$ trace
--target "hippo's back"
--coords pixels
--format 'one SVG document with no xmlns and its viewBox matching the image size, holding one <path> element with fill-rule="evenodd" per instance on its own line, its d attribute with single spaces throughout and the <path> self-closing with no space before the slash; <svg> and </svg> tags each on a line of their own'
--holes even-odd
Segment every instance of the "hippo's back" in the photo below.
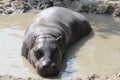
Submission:
<svg viewBox="0 0 120 80">
<path fill-rule="evenodd" d="M 67 45 L 71 45 L 72 44 L 78 40 L 83 36 L 84 36 L 90 32 L 91 31 L 91 27 L 89 23 L 84 16 L 79 13 L 76 12 L 65 8 L 59 7 L 50 7 L 52 8 L 48 8 L 42 11 L 36 16 L 34 20 L 36 20 L 33 22 L 37 22 L 41 25 L 44 26 L 45 23 L 45 26 L 50 26 L 46 28 L 54 29 L 52 33 L 54 33 L 54 31 L 56 31 L 62 34 L 64 34 L 66 39 L 65 40 Z M 51 24 L 53 28 L 50 27 Z"/>
<path fill-rule="evenodd" d="M 51 7 L 49 8 L 48 8 L 40 12 L 35 18 L 39 19 L 37 18 L 40 17 L 38 18 L 43 18 L 43 17 L 47 19 L 53 20 L 57 20 L 56 19 L 63 22 L 66 22 L 66 24 L 72 22 L 75 18 L 75 20 L 78 19 L 82 21 L 87 19 L 82 15 L 81 14 L 66 8 L 60 7 Z"/>
</svg>

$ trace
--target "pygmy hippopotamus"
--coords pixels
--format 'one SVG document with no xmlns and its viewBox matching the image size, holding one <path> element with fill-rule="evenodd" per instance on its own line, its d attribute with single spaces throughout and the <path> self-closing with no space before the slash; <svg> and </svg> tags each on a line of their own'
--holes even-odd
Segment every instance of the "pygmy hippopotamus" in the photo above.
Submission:
<svg viewBox="0 0 120 80">
<path fill-rule="evenodd" d="M 37 71 L 39 75 L 44 76 L 42 77 L 56 76 L 59 74 L 61 66 L 63 56 L 65 53 L 66 49 L 73 45 L 76 42 L 82 37 L 83 37 L 91 32 L 91 27 L 89 23 L 84 16 L 79 13 L 73 11 L 65 8 L 59 7 L 52 7 L 44 10 L 37 14 L 33 20 L 33 21 L 26 30 L 22 47 L 22 55 L 26 58 L 27 58 L 30 63 L 34 66 Z"/>
</svg>

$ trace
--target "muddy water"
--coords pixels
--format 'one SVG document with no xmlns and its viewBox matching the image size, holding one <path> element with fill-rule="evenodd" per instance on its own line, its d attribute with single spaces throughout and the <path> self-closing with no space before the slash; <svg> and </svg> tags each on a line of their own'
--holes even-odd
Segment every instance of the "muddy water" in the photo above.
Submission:
<svg viewBox="0 0 120 80">
<path fill-rule="evenodd" d="M 21 15 L 20 14 L 16 15 L 4 15 L 0 16 L 0 75 L 11 75 L 19 77 L 29 77 L 27 76 L 37 77 L 37 73 L 36 75 L 35 71 L 29 63 L 23 58 L 22 59 L 20 52 L 21 54 L 21 49 L 23 37 L 26 26 L 28 26 L 28 25 L 31 21 L 33 17 L 36 13 L 36 11 L 34 11 L 34 12 Z"/>
<path fill-rule="evenodd" d="M 94 32 L 93 31 L 90 35 L 83 38 L 72 47 L 68 50 L 66 57 L 67 58 L 63 61 L 65 62 L 63 68 L 59 77 L 61 79 L 68 79 L 78 77 L 86 77 L 95 73 L 95 74 L 102 75 L 106 75 L 114 73 L 120 71 L 120 43 L 119 45 L 120 37 L 120 20 L 118 19 L 113 19 L 113 18 L 109 16 L 105 16 L 90 14 L 83 14 L 87 17 L 91 24 Z M 29 76 L 43 79 L 37 75 L 33 67 L 28 63 L 26 59 L 25 59 L 20 55 L 21 51 L 22 42 L 25 29 L 26 26 L 30 23 L 32 19 L 36 14 L 38 12 L 34 11 L 33 12 L 20 15 L 7 15 L 0 16 L 0 75 L 11 75 L 21 77 L 29 77 Z"/>
</svg>

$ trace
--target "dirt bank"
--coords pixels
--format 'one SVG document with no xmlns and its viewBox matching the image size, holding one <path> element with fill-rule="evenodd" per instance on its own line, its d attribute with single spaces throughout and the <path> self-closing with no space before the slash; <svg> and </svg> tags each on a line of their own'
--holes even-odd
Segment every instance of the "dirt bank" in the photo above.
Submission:
<svg viewBox="0 0 120 80">
<path fill-rule="evenodd" d="M 80 12 L 89 12 L 99 14 L 109 14 L 115 16 L 120 16 L 120 0 L 0 0 L 0 13 L 3 14 L 19 13 L 27 12 L 28 11 L 34 9 L 43 9 L 53 6 L 60 6 L 64 7 Z"/>
</svg>

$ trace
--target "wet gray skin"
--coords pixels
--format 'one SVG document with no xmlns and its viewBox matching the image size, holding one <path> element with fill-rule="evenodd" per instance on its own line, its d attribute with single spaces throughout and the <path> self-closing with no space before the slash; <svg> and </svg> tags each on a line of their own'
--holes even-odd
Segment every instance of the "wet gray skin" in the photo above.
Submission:
<svg viewBox="0 0 120 80">
<path fill-rule="evenodd" d="M 60 69 L 61 64 L 60 66 L 60 64 L 62 60 L 62 56 L 60 51 L 58 47 L 58 45 L 56 45 L 56 39 L 54 38 L 48 37 L 44 38 L 46 37 L 40 37 L 40 38 L 36 40 L 34 45 L 32 49 L 28 55 L 28 58 L 30 62 L 36 69 L 37 73 L 45 77 L 54 76 L 55 76 L 59 73 Z"/>
<path fill-rule="evenodd" d="M 52 7 L 42 11 L 38 14 L 35 17 L 30 25 L 26 30 L 24 39 L 23 41 L 22 52 L 21 54 L 28 59 L 29 62 L 35 67 L 39 75 L 45 77 L 57 76 L 61 69 L 62 59 L 63 57 L 66 53 L 66 49 L 67 49 L 75 43 L 82 37 L 84 37 L 89 34 L 92 30 L 90 25 L 89 23 L 84 16 L 78 13 L 73 11 L 66 8 L 58 7 Z M 58 13 L 61 12 L 63 13 Z M 69 15 L 64 15 L 67 14 Z"/>
</svg>

